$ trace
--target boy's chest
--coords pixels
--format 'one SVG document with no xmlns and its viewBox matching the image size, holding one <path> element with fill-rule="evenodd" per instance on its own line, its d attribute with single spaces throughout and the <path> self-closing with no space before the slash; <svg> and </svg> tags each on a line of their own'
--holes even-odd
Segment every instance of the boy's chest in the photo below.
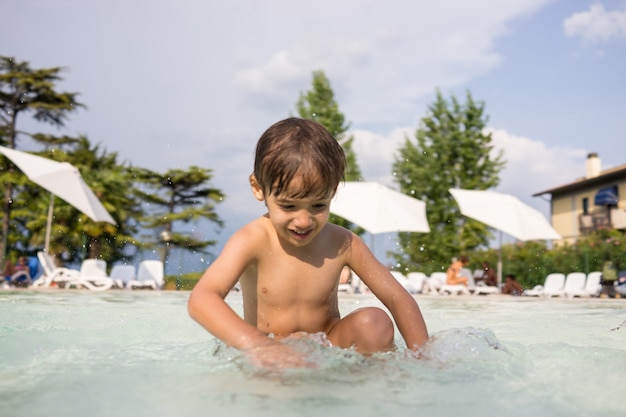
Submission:
<svg viewBox="0 0 626 417">
<path fill-rule="evenodd" d="M 316 304 L 328 302 L 329 297 L 336 291 L 343 263 L 338 259 L 323 259 L 316 262 L 287 255 L 288 254 L 270 254 L 260 259 L 257 265 L 257 296 L 259 300 L 269 306 L 290 305 L 303 302 Z"/>
</svg>

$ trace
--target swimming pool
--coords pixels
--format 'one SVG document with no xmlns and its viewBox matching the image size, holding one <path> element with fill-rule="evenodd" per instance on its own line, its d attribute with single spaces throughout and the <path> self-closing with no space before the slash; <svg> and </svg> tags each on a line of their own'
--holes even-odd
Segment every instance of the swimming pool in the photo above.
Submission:
<svg viewBox="0 0 626 417">
<path fill-rule="evenodd" d="M 424 353 L 429 359 L 416 360 L 400 352 L 367 358 L 350 351 L 324 347 L 302 340 L 300 348 L 309 350 L 320 368 L 269 373 L 250 368 L 238 352 L 223 346 L 190 319 L 185 308 L 189 292 L 110 291 L 101 293 L 56 290 L 30 291 L 0 291 L 0 416 L 7 416 L 322 416 L 529 416 L 622 416 L 626 407 L 626 301 L 606 299 L 546 299 L 494 296 L 445 297 L 417 296 L 433 340 Z M 340 305 L 343 313 L 365 305 L 380 305 L 370 295 L 341 296 Z M 240 313 L 241 296 L 232 293 L 227 301 Z M 397 344 L 404 344 L 398 334 Z"/>
</svg>

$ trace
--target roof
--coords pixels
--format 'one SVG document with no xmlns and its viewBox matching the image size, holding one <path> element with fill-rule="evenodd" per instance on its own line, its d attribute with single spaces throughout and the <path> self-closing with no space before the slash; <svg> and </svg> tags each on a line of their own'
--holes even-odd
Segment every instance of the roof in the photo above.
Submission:
<svg viewBox="0 0 626 417">
<path fill-rule="evenodd" d="M 568 192 L 575 191 L 592 187 L 608 185 L 613 181 L 626 180 L 626 163 L 603 171 L 597 176 L 589 178 L 581 177 L 570 183 L 549 189 L 533 194 L 534 197 L 546 194 L 560 194 Z"/>
</svg>

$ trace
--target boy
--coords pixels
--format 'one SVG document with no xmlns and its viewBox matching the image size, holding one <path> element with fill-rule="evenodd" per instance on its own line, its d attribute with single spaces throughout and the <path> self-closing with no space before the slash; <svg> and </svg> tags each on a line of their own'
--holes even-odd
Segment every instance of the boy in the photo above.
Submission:
<svg viewBox="0 0 626 417">
<path fill-rule="evenodd" d="M 345 158 L 342 148 L 324 127 L 313 121 L 290 118 L 271 125 L 257 142 L 254 171 L 249 179 L 254 197 L 266 204 L 267 213 L 241 228 L 229 239 L 220 255 L 205 272 L 191 293 L 188 306 L 191 317 L 226 344 L 245 351 L 252 362 L 262 367 L 309 366 L 307 359 L 278 340 L 291 335 L 323 332 L 331 344 L 344 348 L 354 347 L 357 351 L 366 354 L 394 349 L 394 325 L 386 312 L 376 307 L 361 308 L 342 318 L 339 314 L 337 292 L 341 272 L 345 265 L 352 269 L 391 312 L 408 347 L 416 351 L 428 338 L 427 329 L 416 301 L 372 254 L 361 239 L 345 228 L 328 223 L 331 201 L 344 174 Z M 225 303 L 224 298 L 239 280 L 242 289 L 244 320 Z"/>
</svg>

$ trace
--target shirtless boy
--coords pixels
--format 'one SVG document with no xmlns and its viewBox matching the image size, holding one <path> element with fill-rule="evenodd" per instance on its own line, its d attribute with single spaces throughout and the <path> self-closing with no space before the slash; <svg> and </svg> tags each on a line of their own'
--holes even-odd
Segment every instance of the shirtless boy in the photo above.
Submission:
<svg viewBox="0 0 626 417">
<path fill-rule="evenodd" d="M 254 170 L 249 179 L 253 194 L 258 201 L 266 203 L 267 213 L 241 228 L 231 236 L 220 255 L 206 270 L 192 292 L 188 304 L 190 316 L 212 334 L 230 346 L 243 350 L 254 364 L 265 367 L 307 366 L 307 359 L 279 340 L 294 334 L 323 332 L 332 345 L 344 348 L 353 348 L 364 354 L 392 350 L 394 346 L 394 324 L 386 312 L 376 307 L 361 308 L 341 318 L 338 306 L 338 285 L 343 266 L 349 266 L 386 307 L 393 317 L 409 349 L 416 350 L 428 340 L 428 333 L 420 310 L 415 300 L 373 255 L 361 239 L 345 228 L 328 223 L 331 201 L 344 174 L 345 158 L 342 148 L 329 132 L 318 123 L 304 119 L 290 118 L 274 124 L 265 131 L 257 143 Z M 239 280 L 243 295 L 243 319 L 228 306 L 224 299 Z"/>
</svg>

